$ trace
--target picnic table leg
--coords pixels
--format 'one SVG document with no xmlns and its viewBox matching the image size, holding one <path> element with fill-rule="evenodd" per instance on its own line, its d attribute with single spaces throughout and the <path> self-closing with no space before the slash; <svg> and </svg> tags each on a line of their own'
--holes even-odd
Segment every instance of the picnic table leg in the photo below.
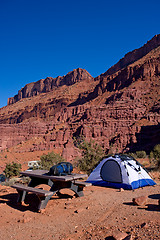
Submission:
<svg viewBox="0 0 160 240">
<path fill-rule="evenodd" d="M 33 187 L 37 186 L 41 184 L 46 184 L 50 186 L 51 188 L 53 184 L 54 183 L 50 180 L 46 179 L 42 179 L 32 178 L 29 184 L 28 185 L 29 187 Z M 20 204 L 22 204 L 25 200 L 25 198 L 27 195 L 29 193 L 23 190 L 18 190 L 17 188 L 18 196 L 17 203 Z M 41 198 L 43 197 L 39 198 L 40 202 L 39 207 L 38 209 L 42 209 L 45 208 L 49 200 L 52 196 L 48 196 L 50 197 L 45 197 L 45 199 Z"/>
<path fill-rule="evenodd" d="M 52 192 L 59 194 L 59 191 L 62 189 L 67 188 L 73 191 L 73 193 L 74 191 L 77 197 L 81 197 L 84 196 L 83 190 L 83 186 L 78 186 L 76 185 L 72 182 L 61 182 L 57 181 L 55 182 L 54 182 L 50 190 L 50 191 L 54 191 Z"/>
<path fill-rule="evenodd" d="M 73 183 L 71 183 L 71 188 L 70 189 L 75 192 L 75 193 L 77 197 L 81 197 L 84 196 L 83 190 L 83 186 L 78 186 Z"/>
<path fill-rule="evenodd" d="M 17 190 L 18 194 L 18 196 L 17 203 L 22 204 L 22 202 L 24 202 L 26 194 L 26 191 Z"/>
<path fill-rule="evenodd" d="M 66 188 L 71 189 L 71 182 L 69 181 L 70 182 L 59 181 L 55 181 L 52 186 L 50 190 L 51 191 L 55 193 L 60 196 L 61 195 L 60 192 L 61 189 L 65 189 Z"/>
<path fill-rule="evenodd" d="M 49 196 L 38 196 L 39 200 L 40 201 L 38 206 L 38 210 L 42 210 L 42 209 L 46 208 L 48 202 L 53 195 Z"/>
<path fill-rule="evenodd" d="M 57 181 L 55 182 L 54 182 L 50 190 L 51 191 L 55 193 L 60 191 L 61 189 L 66 188 L 70 188 L 70 182 L 65 182 Z"/>
</svg>

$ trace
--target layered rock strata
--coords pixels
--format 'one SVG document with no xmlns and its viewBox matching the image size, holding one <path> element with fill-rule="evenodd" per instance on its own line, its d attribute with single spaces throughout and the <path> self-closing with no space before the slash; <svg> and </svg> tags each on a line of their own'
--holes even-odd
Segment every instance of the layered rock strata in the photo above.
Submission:
<svg viewBox="0 0 160 240">
<path fill-rule="evenodd" d="M 8 105 L 13 104 L 22 99 L 23 98 L 29 98 L 37 95 L 41 93 L 44 93 L 52 91 L 53 89 L 64 85 L 69 86 L 86 79 L 93 80 L 93 78 L 86 70 L 79 68 L 70 72 L 65 76 L 61 77 L 61 76 L 56 77 L 58 78 L 47 77 L 46 79 L 42 79 L 36 82 L 33 82 L 26 85 L 25 87 L 18 91 L 18 94 L 8 99 Z"/>
<path fill-rule="evenodd" d="M 19 144 L 33 138 L 41 138 L 41 141 L 36 141 L 27 149 L 20 146 L 16 151 L 31 151 L 60 148 L 64 157 L 68 160 L 74 159 L 78 155 L 78 151 L 74 145 L 73 138 L 82 135 L 88 140 L 92 139 L 104 147 L 108 153 L 117 151 L 121 152 L 128 151 L 145 150 L 149 152 L 160 140 L 159 138 L 160 126 L 160 35 L 157 35 L 150 41 L 141 48 L 126 55 L 123 60 L 118 63 L 105 73 L 94 79 L 86 70 L 81 69 L 77 69 L 69 73 L 65 77 L 50 78 L 26 85 L 15 97 L 9 99 L 8 106 L 0 110 L 0 150 Z"/>
</svg>

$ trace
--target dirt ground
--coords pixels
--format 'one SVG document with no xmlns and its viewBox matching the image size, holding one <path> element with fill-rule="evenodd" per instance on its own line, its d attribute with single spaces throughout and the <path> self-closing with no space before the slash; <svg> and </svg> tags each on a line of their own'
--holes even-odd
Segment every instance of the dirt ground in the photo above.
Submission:
<svg viewBox="0 0 160 240">
<path fill-rule="evenodd" d="M 160 239 L 160 209 L 158 203 L 158 199 L 160 199 L 160 182 L 158 177 L 157 181 L 157 185 L 154 187 L 149 186 L 142 189 L 138 189 L 134 191 L 121 191 L 117 189 L 91 186 L 86 188 L 85 187 L 84 196 L 80 198 L 75 198 L 73 193 L 69 190 L 62 190 L 62 197 L 54 196 L 49 202 L 44 212 L 38 213 L 36 210 L 36 205 L 37 197 L 30 193 L 26 199 L 26 203 L 21 206 L 17 205 L 17 192 L 12 188 L 0 185 L 0 228 L 1 230 L 0 239 L 29 240 L 27 239 L 40 240 L 44 239 L 48 240 L 52 239 L 56 240 L 61 239 L 65 240 L 90 239 L 97 240 L 101 239 L 105 240 L 113 239 L 111 236 L 115 234 L 117 230 L 121 232 L 127 233 L 128 236 L 132 235 L 132 239 Z M 137 206 L 132 204 L 132 199 L 141 196 L 148 196 L 148 204 L 145 206 Z"/>
</svg>

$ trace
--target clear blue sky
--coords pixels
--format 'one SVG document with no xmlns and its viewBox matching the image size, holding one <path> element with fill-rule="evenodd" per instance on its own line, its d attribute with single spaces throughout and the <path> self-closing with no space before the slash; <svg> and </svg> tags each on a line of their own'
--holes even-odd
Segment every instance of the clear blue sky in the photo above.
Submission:
<svg viewBox="0 0 160 240">
<path fill-rule="evenodd" d="M 66 75 L 70 71 L 79 67 L 85 69 L 94 77 L 98 76 L 114 64 L 128 52 L 142 46 L 155 35 L 160 33 L 160 0 L 136 0 L 132 1 L 116 0 L 24 0 L 0 0 L 0 107 L 6 106 L 8 98 L 14 96 L 23 87 L 28 83 L 37 81 L 48 76 L 54 77 Z"/>
</svg>

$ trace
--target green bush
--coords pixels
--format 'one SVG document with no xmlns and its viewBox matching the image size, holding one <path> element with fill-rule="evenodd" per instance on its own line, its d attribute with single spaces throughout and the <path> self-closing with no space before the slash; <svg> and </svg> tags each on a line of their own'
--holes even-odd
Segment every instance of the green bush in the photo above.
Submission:
<svg viewBox="0 0 160 240">
<path fill-rule="evenodd" d="M 146 158 L 147 156 L 146 152 L 144 151 L 135 151 L 137 152 L 132 153 L 134 152 L 128 153 L 128 154 L 134 158 L 136 159 L 137 158 Z"/>
<path fill-rule="evenodd" d="M 55 165 L 60 162 L 64 162 L 65 161 L 63 157 L 60 156 L 60 155 L 53 152 L 50 153 L 46 154 L 45 154 L 40 157 L 40 168 L 43 169 L 49 170 L 53 165 Z"/>
<path fill-rule="evenodd" d="M 137 158 L 146 158 L 146 156 L 147 156 L 145 151 L 136 151 L 136 154 Z"/>
<path fill-rule="evenodd" d="M 135 159 L 137 158 L 137 157 L 136 153 L 129 153 L 127 154 Z"/>
<path fill-rule="evenodd" d="M 149 158 L 150 160 L 154 160 L 154 154 L 152 150 L 149 155 Z"/>
<path fill-rule="evenodd" d="M 18 176 L 21 169 L 21 164 L 20 164 L 13 162 L 12 163 L 6 164 L 5 170 L 4 171 L 6 178 L 10 178 L 16 176 Z"/>
<path fill-rule="evenodd" d="M 101 159 L 105 156 L 104 149 L 99 145 L 93 141 L 88 142 L 85 140 L 84 140 L 78 143 L 79 150 L 80 148 L 82 152 L 82 158 L 78 160 L 78 166 L 80 169 L 81 170 L 87 172 L 89 175 L 91 172 L 96 166 Z"/>
<path fill-rule="evenodd" d="M 160 166 L 160 144 L 159 144 L 155 145 L 155 146 L 152 151 L 151 151 L 149 156 L 151 161 L 153 161 L 156 165 Z"/>
</svg>

